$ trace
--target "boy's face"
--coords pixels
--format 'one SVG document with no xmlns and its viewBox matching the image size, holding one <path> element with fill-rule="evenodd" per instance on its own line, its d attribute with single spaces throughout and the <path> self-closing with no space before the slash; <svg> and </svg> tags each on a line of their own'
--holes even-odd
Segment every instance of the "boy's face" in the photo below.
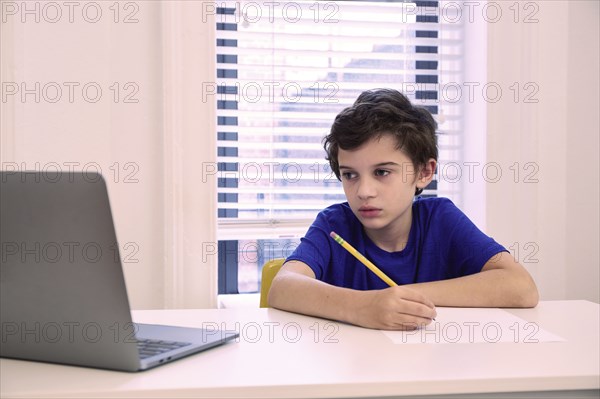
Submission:
<svg viewBox="0 0 600 399">
<path fill-rule="evenodd" d="M 408 235 L 412 218 L 412 205 L 416 187 L 423 188 L 430 182 L 433 177 L 432 173 L 424 178 L 422 173 L 418 178 L 417 173 L 409 157 L 402 151 L 397 149 L 397 143 L 395 138 L 387 133 L 376 139 L 372 140 L 357 149 L 350 151 L 339 149 L 338 160 L 340 167 L 340 173 L 345 194 L 353 212 L 361 222 L 367 232 L 377 234 L 381 233 L 390 234 L 396 237 Z M 435 170 L 435 160 L 429 160 L 434 163 L 431 170 Z"/>
</svg>

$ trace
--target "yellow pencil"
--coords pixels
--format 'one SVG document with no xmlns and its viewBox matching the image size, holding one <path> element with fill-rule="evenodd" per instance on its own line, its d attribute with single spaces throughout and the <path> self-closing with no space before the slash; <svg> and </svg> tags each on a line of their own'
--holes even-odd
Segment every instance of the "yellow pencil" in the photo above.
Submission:
<svg viewBox="0 0 600 399">
<path fill-rule="evenodd" d="M 330 234 L 331 237 L 345 249 L 349 252 L 357 259 L 373 272 L 380 278 L 390 286 L 398 286 L 395 282 L 386 275 L 376 266 L 349 244 L 341 237 L 336 233 L 332 231 Z"/>
</svg>

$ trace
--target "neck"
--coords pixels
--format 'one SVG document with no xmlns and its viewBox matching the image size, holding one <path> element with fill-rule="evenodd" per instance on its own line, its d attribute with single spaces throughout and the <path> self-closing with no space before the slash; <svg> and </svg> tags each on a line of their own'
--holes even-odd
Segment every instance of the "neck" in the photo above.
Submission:
<svg viewBox="0 0 600 399">
<path fill-rule="evenodd" d="M 402 251 L 406 246 L 409 238 L 412 221 L 412 210 L 409 209 L 408 215 L 402 220 L 398 220 L 394 223 L 381 229 L 365 229 L 367 236 L 380 248 L 389 252 L 395 252 Z"/>
</svg>

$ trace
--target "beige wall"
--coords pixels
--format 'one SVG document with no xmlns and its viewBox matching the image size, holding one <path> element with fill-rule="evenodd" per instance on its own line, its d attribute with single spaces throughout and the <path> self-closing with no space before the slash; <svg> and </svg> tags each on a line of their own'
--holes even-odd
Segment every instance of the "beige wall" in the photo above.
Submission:
<svg viewBox="0 0 600 399">
<path fill-rule="evenodd" d="M 537 281 L 543 299 L 579 299 L 599 300 L 599 199 L 598 195 L 599 175 L 598 151 L 599 147 L 598 97 L 599 93 L 598 39 L 599 5 L 594 1 L 539 1 L 537 9 L 527 9 L 528 14 L 534 12 L 537 22 L 515 24 L 512 18 L 503 18 L 500 22 L 488 25 L 488 82 L 497 82 L 505 89 L 518 81 L 520 98 L 515 102 L 514 91 L 507 90 L 500 101 L 488 104 L 487 154 L 489 162 L 497 162 L 502 166 L 503 178 L 498 182 L 487 186 L 487 231 L 504 243 L 518 249 L 520 261 L 531 271 Z M 503 15 L 513 16 L 510 3 L 503 3 Z M 515 182 L 515 170 L 509 168 L 518 162 L 520 172 Z M 526 103 L 524 95 L 529 95 L 533 103 Z M 537 181 L 526 182 L 528 176 Z"/>
<path fill-rule="evenodd" d="M 2 167 L 49 170 L 58 164 L 63 170 L 76 169 L 101 170 L 107 180 L 117 233 L 125 263 L 124 268 L 131 304 L 135 308 L 190 307 L 210 307 L 216 304 L 215 258 L 204 259 L 198 250 L 204 242 L 214 242 L 215 227 L 213 179 L 203 183 L 198 161 L 214 162 L 215 152 L 213 134 L 200 135 L 214 130 L 214 104 L 199 104 L 198 95 L 202 81 L 214 81 L 212 24 L 198 22 L 194 15 L 199 3 L 192 4 L 184 10 L 181 2 L 121 2 L 118 15 L 113 2 L 84 2 L 71 9 L 57 1 L 63 18 L 57 19 L 56 8 L 44 8 L 45 2 L 2 2 L 1 77 L 6 98 L 1 102 L 2 126 L 0 141 Z M 34 91 L 36 82 L 40 82 L 39 99 L 33 93 L 21 98 L 21 82 Z M 16 85 L 20 90 L 15 96 L 7 94 Z M 85 4 L 100 5 L 100 15 L 94 7 L 83 8 Z M 181 39 L 187 36 L 199 38 L 191 43 Z M 58 99 L 56 85 L 62 88 L 62 96 Z M 24 13 L 22 7 L 25 3 L 32 14 Z M 89 89 L 85 98 L 82 89 L 87 83 Z M 96 102 L 96 87 L 103 91 Z M 73 96 L 69 98 L 69 86 L 74 87 Z M 119 98 L 114 98 L 118 86 Z M 131 23 L 123 23 L 127 16 Z"/>
<path fill-rule="evenodd" d="M 600 3 L 591 0 L 583 7 L 575 2 L 569 5 L 569 26 L 573 27 L 568 34 L 568 71 L 567 78 L 570 83 L 567 90 L 569 101 L 567 105 L 567 128 L 568 132 L 566 149 L 567 171 L 567 203 L 568 207 L 566 228 L 567 242 L 567 263 L 566 298 L 578 298 L 582 297 L 599 302 L 600 266 L 599 248 L 600 244 L 600 202 L 599 197 L 600 175 L 599 155 L 600 149 L 600 94 L 599 90 L 600 84 L 600 30 Z"/>
<path fill-rule="evenodd" d="M 215 241 L 215 181 L 210 179 L 203 181 L 201 163 L 215 161 L 215 139 L 212 133 L 215 121 L 214 103 L 201 101 L 202 82 L 214 81 L 213 22 L 200 23 L 201 2 L 136 2 L 140 9 L 120 9 L 119 23 L 114 22 L 113 2 L 96 2 L 104 7 L 101 21 L 88 23 L 76 9 L 74 23 L 69 23 L 66 13 L 58 23 L 35 22 L 30 15 L 24 24 L 19 13 L 2 23 L 1 48 L 2 83 L 58 83 L 65 88 L 62 101 L 36 103 L 30 94 L 23 100 L 18 95 L 1 102 L 0 162 L 25 164 L 29 167 L 77 162 L 81 165 L 99 165 L 109 180 L 109 188 L 121 246 L 130 241 L 140 249 L 133 257 L 138 263 L 125 263 L 125 274 L 133 308 L 190 307 L 210 307 L 216 304 L 216 257 L 202 252 Z M 504 176 L 496 183 L 486 183 L 486 230 L 506 246 L 518 248 L 520 261 L 533 273 L 544 299 L 581 298 L 599 301 L 598 164 L 598 3 L 594 1 L 540 1 L 535 24 L 515 24 L 509 7 L 513 2 L 503 2 L 505 19 L 488 25 L 486 82 L 496 82 L 504 89 L 501 101 L 487 104 L 487 158 L 500 165 Z M 87 102 L 76 89 L 74 103 L 69 103 L 64 82 L 96 83 L 104 90 L 98 103 Z M 524 97 L 537 87 L 536 103 L 524 103 Z M 515 102 L 510 88 L 516 81 L 519 85 L 520 100 Z M 137 103 L 124 103 L 124 96 L 139 88 L 133 96 Z M 138 23 L 122 24 L 124 17 L 133 13 Z M 113 82 L 118 82 L 121 96 L 115 104 Z M 538 182 L 523 182 L 531 171 Z M 130 172 L 138 182 L 123 182 Z M 515 183 L 514 167 L 516 161 L 520 172 Z"/>
</svg>

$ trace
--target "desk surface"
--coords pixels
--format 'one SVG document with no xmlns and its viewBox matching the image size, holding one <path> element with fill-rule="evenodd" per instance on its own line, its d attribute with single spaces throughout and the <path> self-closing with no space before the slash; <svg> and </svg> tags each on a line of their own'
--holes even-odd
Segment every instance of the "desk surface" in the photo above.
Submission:
<svg viewBox="0 0 600 399">
<path fill-rule="evenodd" d="M 170 324 L 195 327 L 237 329 L 241 334 L 240 340 L 144 372 L 128 373 L 6 359 L 0 359 L 0 397 L 204 397 L 374 397 L 420 395 L 482 394 L 492 392 L 513 392 L 587 390 L 587 394 L 597 395 L 600 387 L 599 304 L 585 301 L 543 301 L 534 309 L 510 309 L 510 313 L 564 338 L 564 342 L 529 343 L 395 344 L 381 332 L 271 309 L 222 309 L 135 311 L 133 315 L 136 322 Z"/>
</svg>

